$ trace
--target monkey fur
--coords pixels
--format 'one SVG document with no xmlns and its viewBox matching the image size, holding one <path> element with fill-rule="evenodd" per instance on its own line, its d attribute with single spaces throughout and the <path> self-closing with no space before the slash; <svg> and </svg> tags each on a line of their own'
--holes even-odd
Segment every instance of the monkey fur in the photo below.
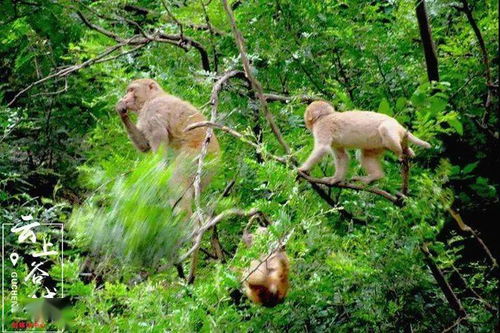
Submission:
<svg viewBox="0 0 500 333">
<path fill-rule="evenodd" d="M 348 170 L 349 156 L 345 149 L 361 149 L 360 162 L 367 175 L 363 177 L 354 177 L 353 180 L 359 180 L 367 184 L 384 177 L 384 173 L 380 162 L 380 158 L 386 150 L 393 151 L 401 160 L 403 155 L 402 141 L 406 134 L 409 142 L 425 148 L 431 148 L 430 144 L 416 137 L 404 128 L 396 119 L 384 114 L 366 111 L 356 111 L 336 112 L 332 105 L 324 101 L 314 101 L 306 109 L 304 116 L 305 125 L 313 133 L 314 141 L 314 147 L 312 153 L 299 169 L 303 172 L 307 172 L 322 159 L 325 154 L 333 154 L 335 159 L 335 175 L 327 179 L 333 184 L 344 181 Z M 414 156 L 413 150 L 409 147 L 408 152 L 410 156 Z"/>
</svg>

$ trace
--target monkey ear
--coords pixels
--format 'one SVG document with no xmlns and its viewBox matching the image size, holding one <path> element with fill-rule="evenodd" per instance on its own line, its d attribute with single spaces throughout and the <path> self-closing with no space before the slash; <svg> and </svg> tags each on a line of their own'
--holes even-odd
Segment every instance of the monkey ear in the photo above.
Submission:
<svg viewBox="0 0 500 333">
<path fill-rule="evenodd" d="M 149 89 L 152 90 L 156 90 L 157 88 L 157 86 L 155 82 L 151 82 L 150 84 L 149 82 Z"/>
</svg>

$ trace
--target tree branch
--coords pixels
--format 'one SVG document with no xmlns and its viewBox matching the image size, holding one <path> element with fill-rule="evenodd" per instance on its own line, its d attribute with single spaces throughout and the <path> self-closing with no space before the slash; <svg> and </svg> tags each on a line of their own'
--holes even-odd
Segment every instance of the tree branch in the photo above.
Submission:
<svg viewBox="0 0 500 333">
<path fill-rule="evenodd" d="M 477 39 L 482 56 L 482 59 L 484 67 L 484 73 L 488 90 L 485 105 L 485 111 L 482 118 L 482 122 L 486 124 L 492 103 L 493 92 L 494 86 L 491 77 L 491 71 L 489 63 L 489 58 L 484 39 L 478 26 L 476 21 L 473 16 L 467 0 L 461 0 L 462 7 L 454 6 L 458 10 L 464 12 L 472 28 Z"/>
<path fill-rule="evenodd" d="M 496 260 L 489 249 L 484 242 L 474 230 L 464 222 L 461 216 L 458 212 L 454 210 L 450 207 L 448 211 L 457 224 L 460 230 L 464 232 L 470 233 L 476 240 L 484 251 L 489 259 L 492 263 L 494 269 L 498 269 L 498 264 Z"/>
<path fill-rule="evenodd" d="M 427 72 L 429 81 L 439 81 L 438 59 L 437 57 L 435 48 L 429 23 L 425 4 L 425 0 L 416 0 L 416 14 L 423 46 L 426 63 Z"/>
<path fill-rule="evenodd" d="M 460 301 L 452 289 L 450 285 L 446 280 L 442 272 L 433 260 L 430 252 L 427 246 L 427 243 L 425 243 L 421 246 L 421 250 L 424 255 L 424 259 L 426 263 L 430 269 L 440 288 L 444 294 L 450 305 L 460 318 L 464 318 L 468 316 Z"/>
<path fill-rule="evenodd" d="M 410 153 L 408 145 L 408 131 L 406 131 L 401 143 L 403 153 L 402 158 L 401 164 L 401 168 L 402 184 L 401 193 L 404 197 L 408 196 L 409 186 L 410 164 Z"/>
<path fill-rule="evenodd" d="M 32 83 L 17 93 L 6 106 L 11 107 L 19 97 L 34 87 L 39 85 L 47 81 L 57 77 L 64 77 L 83 68 L 87 67 L 96 63 L 108 55 L 130 43 L 127 41 L 123 42 L 115 45 L 107 49 L 96 57 L 87 60 L 80 64 L 76 65 L 72 65 L 64 68 L 43 78 Z"/>
<path fill-rule="evenodd" d="M 230 22 L 233 33 L 240 55 L 246 77 L 250 80 L 252 88 L 255 92 L 261 104 L 261 110 L 269 124 L 273 133 L 287 155 L 291 154 L 290 148 L 284 140 L 282 135 L 276 123 L 272 114 L 269 110 L 266 100 L 264 96 L 262 87 L 259 81 L 252 74 L 249 61 L 246 53 L 246 49 L 243 37 L 242 36 L 236 25 L 234 15 L 230 6 L 228 5 L 227 0 L 221 0 Z"/>
<path fill-rule="evenodd" d="M 262 213 L 256 209 L 252 209 L 248 211 L 245 211 L 237 208 L 233 208 L 225 211 L 221 213 L 213 218 L 208 222 L 190 235 L 188 239 L 195 237 L 195 241 L 193 246 L 183 255 L 177 260 L 177 263 L 181 263 L 188 258 L 200 247 L 203 235 L 207 231 L 226 218 L 234 216 L 251 217 L 258 214 Z"/>
<path fill-rule="evenodd" d="M 145 44 L 151 41 L 167 43 L 181 48 L 187 51 L 192 47 L 196 49 L 200 55 L 203 69 L 208 72 L 210 72 L 210 61 L 206 50 L 201 43 L 193 39 L 182 34 L 180 35 L 174 35 L 158 32 L 151 35 L 146 34 L 143 30 L 140 35 L 134 35 L 128 44 L 133 45 Z M 77 14 L 86 26 L 121 43 L 125 40 L 115 33 L 108 30 L 89 21 L 81 11 L 77 11 Z M 139 25 L 134 21 L 122 18 L 127 22 L 133 25 L 137 28 Z"/>
</svg>

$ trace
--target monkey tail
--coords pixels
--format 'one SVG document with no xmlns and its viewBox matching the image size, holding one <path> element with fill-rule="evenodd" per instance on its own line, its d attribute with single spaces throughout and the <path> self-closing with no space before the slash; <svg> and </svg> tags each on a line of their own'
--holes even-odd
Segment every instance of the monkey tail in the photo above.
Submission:
<svg viewBox="0 0 500 333">
<path fill-rule="evenodd" d="M 412 134 L 410 133 L 408 133 L 408 140 L 413 143 L 419 146 L 426 148 L 431 148 L 431 146 L 429 143 L 418 138 Z"/>
</svg>

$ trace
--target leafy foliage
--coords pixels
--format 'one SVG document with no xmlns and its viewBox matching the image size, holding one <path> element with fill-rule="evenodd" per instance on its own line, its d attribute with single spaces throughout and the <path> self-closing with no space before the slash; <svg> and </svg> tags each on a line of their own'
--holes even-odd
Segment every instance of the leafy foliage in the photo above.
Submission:
<svg viewBox="0 0 500 333">
<path fill-rule="evenodd" d="M 216 176 L 201 200 L 206 212 L 214 215 L 232 207 L 260 209 L 273 223 L 268 236 L 259 238 L 251 250 L 241 245 L 241 235 L 249 219 L 232 217 L 218 223 L 218 235 L 228 260 L 224 263 L 212 259 L 210 237 L 204 236 L 199 270 L 195 284 L 186 284 L 173 269 L 155 272 L 160 265 L 172 262 L 192 244 L 184 242 L 192 229 L 171 211 L 171 156 L 140 154 L 134 150 L 112 108 L 130 80 L 140 77 L 154 77 L 168 92 L 191 102 L 207 115 L 213 81 L 227 70 L 242 69 L 226 15 L 219 1 L 135 1 L 51 1 L 2 1 L 0 24 L 0 177 L 0 219 L 3 225 L 25 223 L 22 217 L 30 215 L 34 222 L 65 224 L 64 265 L 50 265 L 50 273 L 59 287 L 64 282 L 67 307 L 58 312 L 59 320 L 46 320 L 46 330 L 89 331 L 401 331 L 440 331 L 455 324 L 457 317 L 425 261 L 420 246 L 428 242 L 432 257 L 469 316 L 453 330 L 491 332 L 498 324 L 498 316 L 488 305 L 495 307 L 498 283 L 492 264 L 474 238 L 458 229 L 449 211 L 454 208 L 473 229 L 477 229 L 496 257 L 498 253 L 493 223 L 498 202 L 498 80 L 488 87 L 485 81 L 485 65 L 477 37 L 456 1 L 426 1 L 439 63 L 441 82 L 427 83 L 414 1 L 347 1 L 261 0 L 232 2 L 237 23 L 246 41 L 254 72 L 266 92 L 290 96 L 311 95 L 331 101 L 339 111 L 354 109 L 372 110 L 391 115 L 434 147 L 428 151 L 418 150 L 411 167 L 410 196 L 401 208 L 369 192 L 335 188 L 327 191 L 335 204 L 328 205 L 290 167 L 267 158 L 267 152 L 278 156 L 283 152 L 243 81 L 231 80 L 219 95 L 218 122 L 234 129 L 260 145 L 260 153 L 244 142 L 216 130 L 224 154 Z M 250 261 L 274 249 L 284 238 L 291 263 L 291 290 L 284 303 L 272 309 L 258 307 L 238 295 L 242 273 Z M 149 42 L 135 51 L 131 45 L 122 47 L 99 62 L 39 84 L 17 97 L 17 93 L 32 83 L 73 64 L 85 64 L 118 42 L 82 22 L 79 11 L 92 23 L 126 40 L 135 35 L 160 33 L 187 37 L 199 43 L 207 53 L 210 71 L 202 66 L 202 54 L 190 42 Z M 270 103 L 270 108 L 296 160 L 303 161 L 311 150 L 312 140 L 302 121 L 304 106 L 297 98 L 288 103 Z M 498 2 L 489 0 L 469 4 L 485 43 L 492 78 L 498 78 Z M 398 159 L 388 153 L 383 163 L 387 176 L 376 186 L 394 194 L 402 187 Z M 19 283 L 19 302 L 26 307 L 38 285 Z M 332 161 L 324 161 L 312 174 L 319 177 L 333 173 Z M 31 270 L 23 257 L 16 271 L 21 281 Z M 151 275 L 135 286 L 128 282 L 144 270 Z M 494 91 L 491 109 L 485 107 L 489 88 Z M 352 159 L 352 175 L 360 173 L 359 163 Z M 21 253 L 28 251 L 26 244 L 15 244 Z M 235 182 L 226 196 L 222 196 L 231 180 Z M 8 310 L 7 320 L 18 320 Z M 88 273 L 88 260 L 95 264 Z M 13 307 L 8 298 L 5 309 Z"/>
</svg>

